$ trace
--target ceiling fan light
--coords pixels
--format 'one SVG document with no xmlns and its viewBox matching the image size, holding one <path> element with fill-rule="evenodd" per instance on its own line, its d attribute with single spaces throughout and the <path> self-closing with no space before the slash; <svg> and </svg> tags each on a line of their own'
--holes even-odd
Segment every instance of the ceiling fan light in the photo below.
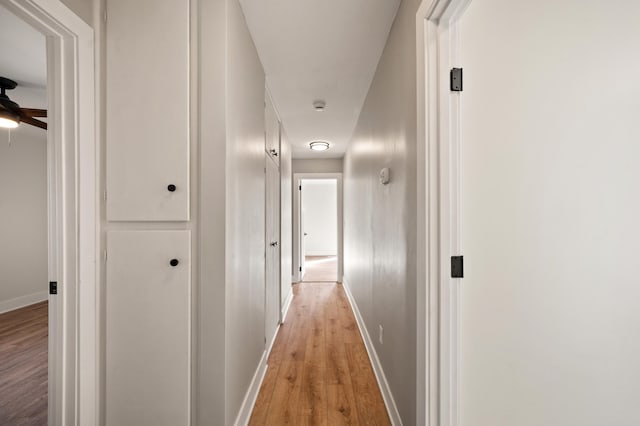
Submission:
<svg viewBox="0 0 640 426">
<path fill-rule="evenodd" d="M 328 142 L 320 141 L 315 141 L 310 143 L 310 149 L 316 151 L 324 151 L 329 149 L 329 144 Z"/>
<path fill-rule="evenodd" d="M 0 128 L 4 128 L 13 129 L 18 127 L 20 121 L 18 116 L 9 111 L 5 110 L 0 110 Z"/>
</svg>

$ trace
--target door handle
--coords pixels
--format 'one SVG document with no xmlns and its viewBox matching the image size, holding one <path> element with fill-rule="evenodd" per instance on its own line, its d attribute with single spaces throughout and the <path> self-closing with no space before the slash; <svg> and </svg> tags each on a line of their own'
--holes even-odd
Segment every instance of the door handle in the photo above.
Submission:
<svg viewBox="0 0 640 426">
<path fill-rule="evenodd" d="M 273 242 L 272 243 L 271 241 L 270 246 L 274 247 L 278 246 L 278 242 L 276 241 Z"/>
</svg>

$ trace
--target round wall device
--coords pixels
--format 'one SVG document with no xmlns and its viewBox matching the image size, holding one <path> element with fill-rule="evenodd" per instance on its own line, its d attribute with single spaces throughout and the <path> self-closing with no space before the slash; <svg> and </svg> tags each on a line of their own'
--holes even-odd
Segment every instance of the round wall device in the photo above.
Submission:
<svg viewBox="0 0 640 426">
<path fill-rule="evenodd" d="M 326 102 L 322 100 L 317 100 L 313 102 L 313 106 L 315 110 L 319 112 L 324 111 L 326 106 Z"/>
</svg>

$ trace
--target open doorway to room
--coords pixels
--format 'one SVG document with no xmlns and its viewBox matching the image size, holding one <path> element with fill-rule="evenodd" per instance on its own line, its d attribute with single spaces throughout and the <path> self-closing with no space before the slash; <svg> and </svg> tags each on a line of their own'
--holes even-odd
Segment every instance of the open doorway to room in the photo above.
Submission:
<svg viewBox="0 0 640 426">
<path fill-rule="evenodd" d="M 294 202 L 294 247 L 297 272 L 295 282 L 341 282 L 342 266 L 342 189 L 341 173 L 316 174 L 307 174 L 301 173 L 295 175 L 296 198 Z"/>
<path fill-rule="evenodd" d="M 47 112 L 47 45 L 45 36 L 4 7 L 0 6 L 0 272 L 0 425 L 44 425 L 48 423 L 49 367 L 49 291 L 50 261 L 49 211 Z"/>
</svg>

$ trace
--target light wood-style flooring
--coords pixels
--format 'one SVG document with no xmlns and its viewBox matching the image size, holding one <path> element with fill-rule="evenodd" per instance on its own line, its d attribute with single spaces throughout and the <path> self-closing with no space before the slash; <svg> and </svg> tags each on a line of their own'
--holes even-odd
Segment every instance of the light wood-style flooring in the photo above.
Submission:
<svg viewBox="0 0 640 426">
<path fill-rule="evenodd" d="M 303 278 L 303 282 L 334 282 L 338 281 L 337 262 L 337 256 L 305 256 L 305 274 Z"/>
<path fill-rule="evenodd" d="M 43 302 L 0 315 L 0 426 L 43 426 L 47 424 L 48 383 L 48 302 Z"/>
<path fill-rule="evenodd" d="M 249 425 L 389 425 L 390 421 L 361 336 L 352 311 L 342 286 L 336 283 L 303 283 L 293 285 L 294 297 L 288 314 L 279 331 L 268 361 L 268 368 Z"/>
</svg>

